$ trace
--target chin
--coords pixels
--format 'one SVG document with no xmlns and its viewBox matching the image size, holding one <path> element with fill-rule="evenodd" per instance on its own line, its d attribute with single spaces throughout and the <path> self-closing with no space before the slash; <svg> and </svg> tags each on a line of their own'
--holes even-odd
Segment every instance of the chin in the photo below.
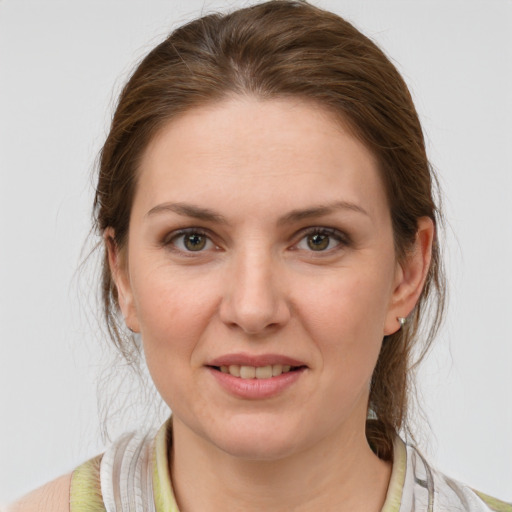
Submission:
<svg viewBox="0 0 512 512">
<path fill-rule="evenodd" d="M 207 438 L 221 450 L 233 457 L 248 460 L 276 460 L 285 458 L 297 452 L 302 444 L 300 440 L 303 436 L 295 426 L 282 421 L 278 421 L 274 418 L 259 417 L 233 418 L 228 427 L 220 432 L 210 432 Z"/>
</svg>

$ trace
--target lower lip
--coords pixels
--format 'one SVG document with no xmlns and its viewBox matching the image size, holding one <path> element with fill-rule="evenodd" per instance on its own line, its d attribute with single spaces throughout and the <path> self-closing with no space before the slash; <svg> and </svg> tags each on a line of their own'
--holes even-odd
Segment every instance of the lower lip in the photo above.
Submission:
<svg viewBox="0 0 512 512">
<path fill-rule="evenodd" d="M 247 399 L 265 399 L 277 396 L 295 383 L 300 379 L 306 368 L 304 368 L 284 373 L 278 376 L 266 379 L 242 379 L 209 367 L 208 370 L 221 386 L 231 394 L 237 397 Z"/>
</svg>

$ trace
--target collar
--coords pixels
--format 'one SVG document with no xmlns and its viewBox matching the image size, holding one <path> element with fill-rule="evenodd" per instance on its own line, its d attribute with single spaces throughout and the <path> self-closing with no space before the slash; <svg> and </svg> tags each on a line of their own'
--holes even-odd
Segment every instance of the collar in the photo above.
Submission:
<svg viewBox="0 0 512 512">
<path fill-rule="evenodd" d="M 179 512 L 172 486 L 168 457 L 169 449 L 172 443 L 172 416 L 162 425 L 157 434 L 155 440 L 153 463 L 153 481 L 156 512 Z M 381 512 L 399 512 L 402 504 L 408 500 L 404 493 L 407 470 L 407 449 L 406 445 L 400 437 L 396 436 L 394 444 L 394 456 L 392 472 L 386 498 Z"/>
</svg>

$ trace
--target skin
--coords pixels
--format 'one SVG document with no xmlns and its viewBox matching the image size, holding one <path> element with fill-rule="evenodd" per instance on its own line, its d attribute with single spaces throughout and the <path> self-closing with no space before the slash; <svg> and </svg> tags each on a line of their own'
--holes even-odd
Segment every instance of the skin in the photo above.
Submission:
<svg viewBox="0 0 512 512">
<path fill-rule="evenodd" d="M 433 226 L 429 219 L 419 219 L 417 241 L 407 260 L 399 263 L 395 256 L 390 215 L 383 184 L 372 154 L 321 107 L 299 100 L 261 100 L 237 97 L 190 111 L 166 125 L 152 141 L 143 156 L 131 215 L 127 247 L 119 249 L 111 240 L 115 232 L 107 230 L 110 263 L 118 289 L 120 306 L 128 326 L 141 334 L 147 363 L 156 387 L 174 414 L 174 448 L 170 456 L 175 494 L 182 510 L 381 510 L 392 469 L 371 452 L 364 434 L 370 380 L 384 336 L 399 329 L 397 317 L 408 316 L 421 291 L 430 260 Z M 234 396 L 219 385 L 208 365 L 216 357 L 234 353 L 284 355 L 298 360 L 307 367 L 293 385 L 267 399 L 249 400 Z M 185 244 L 181 229 L 191 229 L 201 250 L 192 250 Z M 215 216 L 199 215 L 196 208 L 206 209 Z M 312 240 L 326 242 L 318 251 Z"/>
<path fill-rule="evenodd" d="M 144 156 L 130 221 L 128 246 L 120 249 L 112 241 L 115 234 L 111 228 L 105 232 L 110 263 L 119 293 L 120 305 L 128 326 L 142 335 L 148 366 L 159 392 L 174 412 L 174 445 L 170 457 L 174 491 L 181 510 L 379 511 L 385 499 L 391 468 L 370 451 L 364 433 L 370 379 L 384 335 L 398 330 L 397 317 L 408 315 L 419 297 L 430 261 L 433 227 L 431 220 L 419 218 L 417 240 L 406 261 L 396 261 L 389 210 L 377 166 L 368 150 L 318 106 L 300 101 L 259 101 L 253 98 L 236 98 L 189 112 L 168 124 L 150 144 Z M 265 400 L 245 400 L 231 395 L 220 387 L 205 364 L 214 357 L 230 353 L 287 355 L 308 366 L 293 385 L 277 395 Z M 65 475 L 21 499 L 7 509 L 20 512 L 69 510 L 70 475 Z M 189 251 L 177 229 L 202 228 L 204 247 L 199 251 Z M 208 209 L 223 217 L 206 220 L 168 207 L 177 202 Z M 316 232 L 324 242 L 315 247 L 309 228 L 330 228 L 330 233 Z"/>
<path fill-rule="evenodd" d="M 71 473 L 58 478 L 33 491 L 16 502 L 6 508 L 4 512 L 68 512 L 70 508 L 69 505 L 69 492 L 71 480 Z"/>
</svg>

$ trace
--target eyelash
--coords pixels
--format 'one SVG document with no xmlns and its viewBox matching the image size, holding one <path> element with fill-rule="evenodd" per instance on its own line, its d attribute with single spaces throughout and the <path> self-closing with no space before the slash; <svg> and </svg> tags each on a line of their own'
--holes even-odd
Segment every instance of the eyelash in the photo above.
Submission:
<svg viewBox="0 0 512 512">
<path fill-rule="evenodd" d="M 317 251 L 312 250 L 307 252 L 318 253 L 330 253 L 336 250 L 350 245 L 350 240 L 348 236 L 344 233 L 338 230 L 333 228 L 321 227 L 311 227 L 301 232 L 299 241 L 295 245 L 296 248 L 301 242 L 309 237 L 316 236 L 324 236 L 329 238 L 329 245 L 325 250 Z M 330 248 L 331 240 L 335 240 L 338 244 L 331 248 Z"/>
<path fill-rule="evenodd" d="M 310 227 L 300 232 L 298 241 L 293 246 L 293 250 L 302 250 L 298 248 L 300 243 L 309 237 L 316 236 L 323 236 L 329 238 L 328 246 L 323 250 L 318 251 L 303 249 L 308 252 L 315 253 L 330 253 L 338 249 L 349 246 L 351 242 L 348 235 L 334 228 L 320 227 Z M 198 253 L 204 252 L 204 247 L 197 251 L 189 250 L 177 247 L 176 242 L 181 238 L 185 242 L 184 236 L 196 235 L 205 239 L 207 244 L 213 244 L 218 250 L 218 248 L 212 240 L 211 235 L 206 231 L 200 228 L 187 228 L 181 229 L 173 233 L 163 241 L 163 246 L 168 247 L 173 250 L 180 253 L 192 256 L 195 252 Z M 331 240 L 338 242 L 334 247 L 330 248 Z"/>
<path fill-rule="evenodd" d="M 211 237 L 208 232 L 200 228 L 187 228 L 185 229 L 181 229 L 173 233 L 168 237 L 164 240 L 163 245 L 181 254 L 192 255 L 196 252 L 199 253 L 204 251 L 202 250 L 196 251 L 181 249 L 176 246 L 176 242 L 181 238 L 184 242 L 186 236 L 196 235 L 206 239 L 206 244 L 210 243 L 213 244 Z"/>
</svg>

